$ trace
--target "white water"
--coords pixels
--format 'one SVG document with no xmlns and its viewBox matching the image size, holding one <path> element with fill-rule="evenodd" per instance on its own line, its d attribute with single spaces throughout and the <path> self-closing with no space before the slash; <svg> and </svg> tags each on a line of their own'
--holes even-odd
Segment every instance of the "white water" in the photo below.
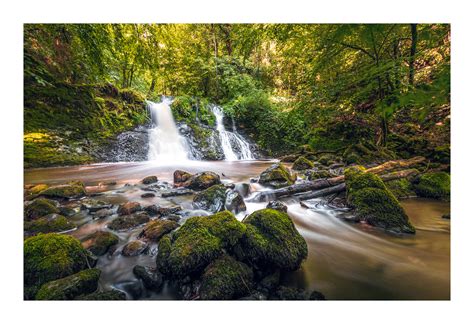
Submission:
<svg viewBox="0 0 474 324">
<path fill-rule="evenodd" d="M 235 130 L 234 126 L 234 132 L 226 131 L 223 121 L 224 114 L 219 106 L 212 106 L 212 111 L 216 118 L 217 130 L 218 130 L 222 148 L 225 156 L 225 160 L 229 161 L 244 160 L 253 160 L 255 159 L 251 151 L 249 143 L 239 134 Z M 237 148 L 237 152 L 234 151 L 232 144 Z"/>
<path fill-rule="evenodd" d="M 148 101 L 148 106 L 154 126 L 149 132 L 149 143 L 148 160 L 166 164 L 188 161 L 189 151 L 185 137 L 181 136 L 176 126 L 171 110 L 170 105 L 172 101 L 165 97 L 162 102 L 156 103 Z"/>
</svg>

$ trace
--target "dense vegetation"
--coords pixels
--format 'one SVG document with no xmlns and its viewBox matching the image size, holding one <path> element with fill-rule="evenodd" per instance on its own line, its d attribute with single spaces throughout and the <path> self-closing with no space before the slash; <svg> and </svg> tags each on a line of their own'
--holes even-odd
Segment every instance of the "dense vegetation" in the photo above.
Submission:
<svg viewBox="0 0 474 324">
<path fill-rule="evenodd" d="M 270 156 L 295 152 L 303 147 L 318 151 L 343 149 L 351 145 L 361 144 L 394 150 L 404 157 L 420 153 L 442 163 L 449 162 L 450 68 L 450 26 L 441 24 L 361 24 L 357 25 L 255 24 L 36 24 L 25 25 L 24 64 L 25 99 L 25 166 L 87 163 L 96 159 L 90 152 L 109 138 L 120 132 L 146 122 L 147 114 L 143 104 L 145 98 L 154 99 L 163 94 L 179 97 L 182 105 L 177 105 L 177 119 L 193 121 L 194 117 L 192 107 L 198 105 L 200 117 L 204 124 L 213 125 L 214 120 L 205 103 L 213 102 L 222 105 L 225 111 Z"/>
</svg>

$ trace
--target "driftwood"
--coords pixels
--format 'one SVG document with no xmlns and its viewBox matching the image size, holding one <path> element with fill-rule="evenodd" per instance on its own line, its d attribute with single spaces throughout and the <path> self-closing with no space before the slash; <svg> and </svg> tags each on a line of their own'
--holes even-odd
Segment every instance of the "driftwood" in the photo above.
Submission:
<svg viewBox="0 0 474 324">
<path fill-rule="evenodd" d="M 261 192 L 252 200 L 261 202 L 295 195 L 298 198 L 302 200 L 316 198 L 343 191 L 345 190 L 344 175 L 325 179 L 320 179 L 313 181 L 307 181 L 282 188 Z M 425 161 L 425 157 L 415 157 L 407 160 L 399 160 L 389 161 L 375 167 L 367 169 L 366 172 L 377 174 L 413 166 L 421 163 Z M 390 181 L 415 175 L 419 172 L 415 169 L 406 169 L 400 171 L 392 172 L 387 174 L 381 175 L 382 181 Z"/>
</svg>

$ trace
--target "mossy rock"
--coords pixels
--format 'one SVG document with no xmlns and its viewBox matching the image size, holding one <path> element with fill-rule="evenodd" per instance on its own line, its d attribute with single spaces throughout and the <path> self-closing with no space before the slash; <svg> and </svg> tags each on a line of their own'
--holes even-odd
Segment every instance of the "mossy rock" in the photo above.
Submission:
<svg viewBox="0 0 474 324">
<path fill-rule="evenodd" d="M 86 195 L 85 187 L 83 183 L 79 181 L 72 181 L 71 183 L 55 186 L 50 187 L 45 190 L 38 193 L 42 196 L 50 198 L 68 199 L 75 198 L 79 198 Z"/>
<path fill-rule="evenodd" d="M 118 236 L 110 232 L 104 231 L 98 231 L 85 237 L 82 241 L 82 246 L 90 251 L 95 255 L 98 256 L 104 255 L 109 249 L 111 247 L 119 242 Z"/>
<path fill-rule="evenodd" d="M 322 164 L 323 165 L 328 166 L 331 164 L 336 160 L 336 156 L 332 154 L 330 154 L 326 153 L 328 154 L 323 154 L 318 158 L 318 162 Z"/>
<path fill-rule="evenodd" d="M 119 215 L 129 215 L 142 210 L 142 206 L 137 202 L 128 202 L 121 204 L 118 209 L 117 212 Z"/>
<path fill-rule="evenodd" d="M 309 170 L 305 172 L 305 174 L 309 180 L 313 181 L 313 180 L 329 178 L 333 176 L 331 174 L 329 171 L 325 170 Z"/>
<path fill-rule="evenodd" d="M 99 269 L 87 269 L 66 277 L 53 281 L 51 281 L 42 285 L 35 298 L 38 300 L 72 300 L 81 295 L 92 293 L 97 290 L 98 282 L 101 272 Z"/>
<path fill-rule="evenodd" d="M 137 265 L 133 268 L 133 272 L 135 276 L 139 279 L 141 279 L 145 288 L 152 290 L 156 290 L 160 289 L 163 283 L 163 277 L 161 273 L 150 267 L 138 265 Z"/>
<path fill-rule="evenodd" d="M 89 294 L 85 295 L 81 295 L 75 298 L 75 300 L 106 300 L 104 301 L 111 300 L 126 300 L 126 294 L 123 292 L 115 289 L 111 289 L 113 290 L 96 292 Z"/>
<path fill-rule="evenodd" d="M 238 261 L 227 255 L 223 255 L 223 256 L 215 260 L 207 266 L 201 278 L 201 285 L 199 293 L 201 299 L 206 300 L 226 300 L 237 299 L 250 293 L 253 286 L 253 270 L 244 263 Z"/>
<path fill-rule="evenodd" d="M 146 224 L 142 231 L 139 235 L 139 237 L 143 237 L 148 240 L 157 242 L 166 234 L 174 230 L 179 227 L 178 223 L 174 221 L 161 219 L 156 219 L 158 220 L 153 220 Z"/>
<path fill-rule="evenodd" d="M 405 178 L 401 178 L 403 179 L 398 179 L 386 182 L 385 183 L 386 186 L 392 193 L 397 199 L 406 198 L 412 197 L 416 195 L 415 191 L 413 190 L 413 186 L 411 182 L 407 179 Z"/>
<path fill-rule="evenodd" d="M 450 175 L 445 172 L 435 172 L 423 174 L 419 179 L 419 181 L 414 187 L 415 191 L 419 197 L 423 197 L 439 199 L 448 200 L 450 199 Z"/>
<path fill-rule="evenodd" d="M 160 240 L 158 248 L 157 265 L 160 272 L 170 277 L 183 278 L 188 275 L 196 274 L 203 270 L 207 265 L 222 254 L 223 249 L 231 249 L 239 240 L 245 232 L 245 226 L 235 218 L 233 214 L 227 211 L 225 211 L 210 216 L 192 217 L 183 225 L 171 235 L 166 235 Z"/>
<path fill-rule="evenodd" d="M 292 185 L 296 180 L 296 176 L 291 174 L 291 172 L 281 163 L 277 163 L 264 170 L 260 175 L 258 182 L 264 185 L 267 185 L 276 188 Z"/>
<path fill-rule="evenodd" d="M 36 195 L 50 187 L 46 184 L 38 184 L 29 189 L 28 192 L 31 195 Z"/>
<path fill-rule="evenodd" d="M 136 256 L 141 254 L 147 251 L 149 245 L 145 242 L 140 240 L 135 240 L 128 242 L 123 248 L 121 253 L 125 256 Z"/>
<path fill-rule="evenodd" d="M 303 156 L 300 156 L 293 164 L 292 169 L 295 170 L 305 170 L 310 169 L 314 167 L 314 163 L 309 160 Z"/>
<path fill-rule="evenodd" d="M 47 282 L 65 277 L 87 268 L 87 251 L 82 247 L 80 242 L 71 236 L 62 234 L 41 234 L 24 240 L 24 278 L 25 286 L 39 286 Z"/>
<path fill-rule="evenodd" d="M 348 201 L 351 205 L 355 207 L 355 212 L 358 219 L 363 220 L 372 225 L 393 232 L 415 234 L 415 229 L 410 222 L 408 217 L 395 196 L 389 191 L 382 180 L 376 175 L 364 172 L 364 169 L 359 167 L 352 167 L 345 170 L 345 178 Z"/>
<path fill-rule="evenodd" d="M 195 174 L 187 181 L 187 185 L 186 186 L 191 189 L 198 190 L 203 190 L 209 188 L 213 186 L 221 183 L 219 175 L 213 172 L 207 171 Z"/>
<path fill-rule="evenodd" d="M 61 215 L 57 214 L 52 214 L 30 221 L 24 222 L 24 230 L 30 235 L 34 235 L 40 233 L 45 233 L 62 232 L 70 230 L 75 228 L 76 226 L 65 217 Z"/>
<path fill-rule="evenodd" d="M 227 190 L 225 186 L 221 184 L 215 185 L 205 190 L 198 193 L 193 199 L 193 207 L 197 209 L 201 209 L 209 211 L 213 213 L 219 212 L 225 210 L 226 194 L 226 190 Z"/>
<path fill-rule="evenodd" d="M 138 226 L 147 223 L 150 219 L 150 218 L 146 212 L 140 212 L 130 215 L 120 216 L 111 221 L 107 226 L 111 229 L 116 231 L 127 230 Z"/>
<path fill-rule="evenodd" d="M 51 214 L 59 213 L 59 209 L 56 207 L 55 202 L 44 198 L 38 198 L 26 206 L 24 212 L 26 220 L 33 220 Z"/>
<path fill-rule="evenodd" d="M 273 269 L 278 268 L 286 270 L 295 270 L 299 268 L 302 262 L 308 255 L 307 245 L 304 239 L 295 227 L 291 219 L 287 214 L 277 210 L 267 208 L 256 211 L 247 217 L 243 222 L 246 226 L 246 230 L 241 242 L 235 251 L 240 258 L 249 262 L 257 267 L 265 269 Z"/>
</svg>

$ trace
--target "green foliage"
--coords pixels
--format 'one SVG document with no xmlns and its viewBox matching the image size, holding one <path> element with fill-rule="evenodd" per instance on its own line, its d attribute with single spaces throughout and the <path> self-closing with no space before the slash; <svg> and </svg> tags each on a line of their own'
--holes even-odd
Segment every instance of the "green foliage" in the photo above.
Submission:
<svg viewBox="0 0 474 324">
<path fill-rule="evenodd" d="M 419 180 L 419 183 L 415 185 L 414 189 L 417 194 L 422 197 L 427 197 L 431 198 L 449 200 L 450 198 L 450 175 L 445 172 L 435 172 L 433 173 L 427 173 L 422 175 Z"/>
</svg>

